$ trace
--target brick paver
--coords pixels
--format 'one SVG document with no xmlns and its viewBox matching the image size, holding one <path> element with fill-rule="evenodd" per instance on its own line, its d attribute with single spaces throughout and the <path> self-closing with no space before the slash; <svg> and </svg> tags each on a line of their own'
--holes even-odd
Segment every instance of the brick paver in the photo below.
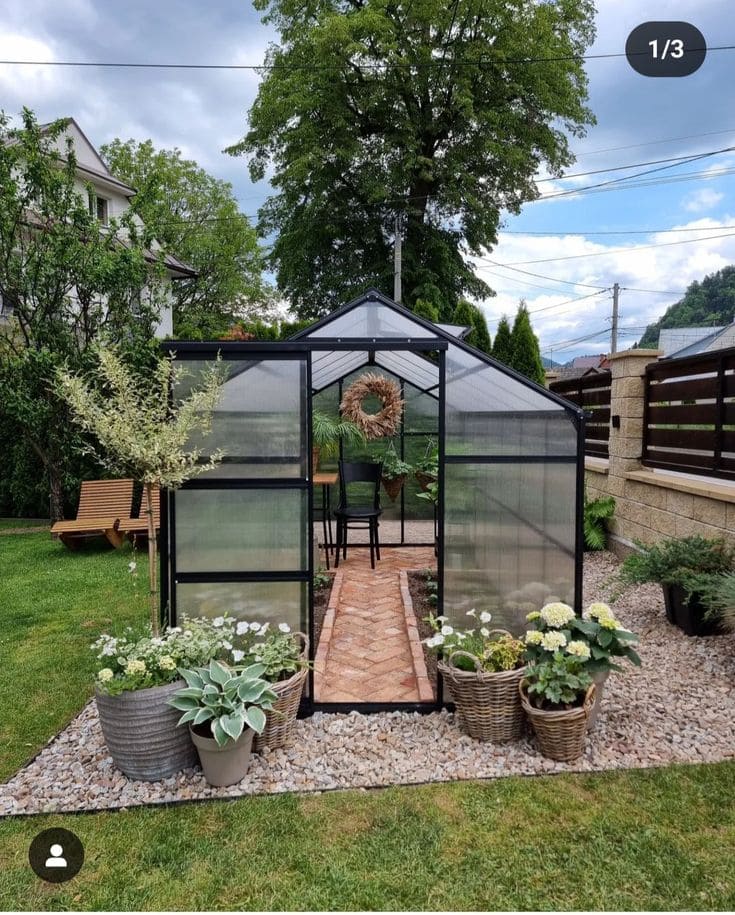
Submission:
<svg viewBox="0 0 735 915">
<path fill-rule="evenodd" d="M 335 603 L 326 617 L 315 660 L 315 700 L 322 702 L 410 702 L 431 700 L 431 691 L 425 676 L 418 680 L 415 663 L 417 634 L 406 618 L 401 591 L 401 570 L 434 567 L 435 557 L 431 548 L 400 547 L 383 549 L 374 571 L 370 569 L 369 549 L 348 549 L 348 559 L 340 562 L 334 588 Z"/>
</svg>

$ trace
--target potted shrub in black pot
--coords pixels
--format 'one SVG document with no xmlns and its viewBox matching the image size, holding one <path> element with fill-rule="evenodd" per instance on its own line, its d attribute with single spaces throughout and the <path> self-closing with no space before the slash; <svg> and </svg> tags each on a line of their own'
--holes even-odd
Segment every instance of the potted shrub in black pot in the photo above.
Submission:
<svg viewBox="0 0 735 915">
<path fill-rule="evenodd" d="M 667 539 L 651 546 L 635 541 L 641 552 L 632 554 L 623 561 L 619 576 L 623 584 L 658 582 L 662 586 L 667 619 L 692 637 L 719 634 L 722 630 L 719 620 L 711 613 L 713 588 L 719 576 L 735 570 L 735 546 L 723 538 L 706 538 L 696 535 L 691 537 Z"/>
</svg>

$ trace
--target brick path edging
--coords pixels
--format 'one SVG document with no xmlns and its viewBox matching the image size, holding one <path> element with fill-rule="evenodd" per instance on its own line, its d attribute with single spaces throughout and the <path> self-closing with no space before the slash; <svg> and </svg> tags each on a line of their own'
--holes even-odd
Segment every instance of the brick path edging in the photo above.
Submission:
<svg viewBox="0 0 735 915">
<path fill-rule="evenodd" d="M 400 588 L 402 599 L 406 626 L 419 695 L 419 701 L 424 702 L 430 702 L 434 700 L 434 692 L 429 678 L 415 614 L 409 588 L 407 571 L 401 570 L 399 574 L 400 578 Z"/>
<path fill-rule="evenodd" d="M 332 638 L 336 612 L 340 598 L 344 572 L 336 570 L 322 627 L 320 639 L 315 653 L 314 668 L 315 676 L 322 677 L 325 673 L 327 659 Z"/>
</svg>

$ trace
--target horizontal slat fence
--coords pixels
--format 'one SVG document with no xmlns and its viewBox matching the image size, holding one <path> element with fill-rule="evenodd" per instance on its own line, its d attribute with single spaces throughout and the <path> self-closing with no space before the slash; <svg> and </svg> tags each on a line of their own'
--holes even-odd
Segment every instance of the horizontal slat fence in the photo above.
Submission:
<svg viewBox="0 0 735 915">
<path fill-rule="evenodd" d="M 586 455 L 608 458 L 611 386 L 611 373 L 606 371 L 551 383 L 549 387 L 553 391 L 583 409 L 587 417 L 585 425 L 585 451 Z"/>
<path fill-rule="evenodd" d="M 644 433 L 642 462 L 645 466 L 726 478 L 735 478 L 735 347 L 685 358 L 658 361 L 647 366 L 645 382 Z"/>
</svg>

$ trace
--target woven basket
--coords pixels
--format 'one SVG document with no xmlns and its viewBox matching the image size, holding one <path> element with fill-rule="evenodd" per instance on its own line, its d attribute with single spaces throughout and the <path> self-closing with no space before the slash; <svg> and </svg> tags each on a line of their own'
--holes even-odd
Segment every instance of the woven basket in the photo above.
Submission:
<svg viewBox="0 0 735 915">
<path fill-rule="evenodd" d="M 586 693 L 582 706 L 567 710 L 553 711 L 537 709 L 530 704 L 525 691 L 526 681 L 522 680 L 518 685 L 519 694 L 523 708 L 531 723 L 543 755 L 554 760 L 565 762 L 572 762 L 582 755 L 588 727 L 588 721 L 595 695 L 595 683 L 591 684 Z"/>
<path fill-rule="evenodd" d="M 394 478 L 388 479 L 382 476 L 382 484 L 385 491 L 393 503 L 395 502 L 406 480 L 407 476 L 406 474 L 402 474 Z"/>
<path fill-rule="evenodd" d="M 429 485 L 437 481 L 437 476 L 420 470 L 416 470 L 415 475 L 420 487 L 424 492 L 428 491 Z"/>
<path fill-rule="evenodd" d="M 288 679 L 274 683 L 271 688 L 279 696 L 271 711 L 266 712 L 266 725 L 262 733 L 256 736 L 254 746 L 255 753 L 266 747 L 273 749 L 284 747 L 291 742 L 301 698 L 309 668 L 305 666 Z M 295 634 L 301 638 L 304 646 L 299 659 L 306 663 L 308 655 L 308 637 L 300 632 Z"/>
<path fill-rule="evenodd" d="M 477 659 L 466 651 L 456 651 L 451 654 L 447 661 L 439 661 L 438 666 L 456 708 L 461 726 L 476 740 L 502 743 L 517 739 L 521 736 L 523 725 L 523 715 L 518 686 L 526 671 L 525 667 L 509 671 L 495 672 L 483 671 Z M 460 670 L 453 662 L 456 657 L 466 656 L 474 662 L 477 669 L 473 671 Z M 509 635 L 505 630 L 492 630 L 503 635 Z"/>
</svg>

